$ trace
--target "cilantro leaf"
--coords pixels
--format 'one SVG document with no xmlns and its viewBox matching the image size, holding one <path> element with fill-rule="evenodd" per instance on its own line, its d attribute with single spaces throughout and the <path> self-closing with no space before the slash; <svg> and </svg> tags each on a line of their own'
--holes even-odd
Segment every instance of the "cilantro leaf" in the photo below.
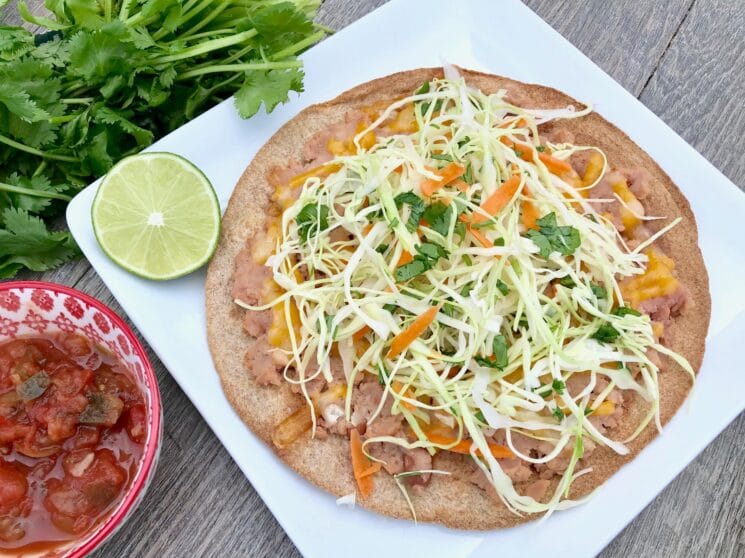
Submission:
<svg viewBox="0 0 745 558">
<path fill-rule="evenodd" d="M 453 219 L 457 217 L 457 210 L 454 204 L 446 205 L 438 201 L 426 207 L 422 217 L 428 224 L 431 229 L 443 236 L 447 236 L 449 232 Z"/>
<path fill-rule="evenodd" d="M 410 213 L 406 225 L 407 231 L 412 232 L 418 228 L 421 218 L 425 211 L 425 205 L 423 199 L 414 193 L 412 192 L 405 192 L 396 196 L 394 200 L 396 207 L 400 208 L 405 204 L 409 205 L 410 209 Z"/>
<path fill-rule="evenodd" d="M 553 391 L 557 393 L 558 394 L 563 394 L 565 389 L 565 384 L 564 382 L 560 380 L 554 379 L 551 386 L 552 386 Z"/>
<path fill-rule="evenodd" d="M 98 105 L 93 108 L 93 120 L 96 122 L 115 125 L 133 137 L 139 147 L 144 147 L 150 145 L 153 140 L 153 133 L 141 127 L 128 120 L 132 115 L 132 111 L 123 111 L 110 108 L 103 105 Z"/>
<path fill-rule="evenodd" d="M 416 277 L 433 268 L 440 258 L 447 258 L 450 254 L 441 246 L 434 243 L 425 242 L 420 244 L 416 247 L 417 253 L 411 261 L 396 268 L 394 274 L 396 281 L 401 282 L 407 281 Z"/>
<path fill-rule="evenodd" d="M 412 261 L 400 266 L 396 268 L 394 275 L 397 282 L 404 282 L 420 275 L 432 268 L 432 265 L 425 259 L 415 257 Z"/>
<path fill-rule="evenodd" d="M 477 356 L 473 358 L 482 366 L 503 370 L 508 364 L 508 351 L 506 339 L 504 335 L 498 335 L 494 337 L 492 349 L 493 355 L 489 358 Z"/>
<path fill-rule="evenodd" d="M 70 41 L 70 72 L 94 83 L 101 83 L 110 76 L 115 75 L 127 76 L 131 74 L 135 65 L 141 60 L 140 51 L 130 42 L 128 29 L 122 21 L 113 21 L 94 31 L 79 31 Z"/>
<path fill-rule="evenodd" d="M 559 279 L 559 284 L 570 289 L 575 287 L 576 283 L 570 275 L 567 275 Z"/>
<path fill-rule="evenodd" d="M 46 111 L 39 107 L 37 103 L 25 92 L 18 89 L 10 83 L 3 81 L 0 84 L 0 104 L 4 105 L 7 110 L 14 114 L 19 118 L 27 122 L 35 122 L 48 119 L 49 115 Z"/>
<path fill-rule="evenodd" d="M 605 287 L 596 283 L 592 282 L 590 284 L 590 288 L 597 299 L 600 300 L 605 299 L 607 295 Z"/>
<path fill-rule="evenodd" d="M 497 289 L 501 292 L 503 296 L 506 296 L 510 291 L 510 290 L 507 284 L 500 279 L 498 279 L 496 283 Z"/>
<path fill-rule="evenodd" d="M 291 2 L 281 2 L 263 7 L 249 18 L 252 25 L 257 30 L 262 41 L 271 49 L 280 49 L 290 45 L 300 39 L 313 33 L 313 22 Z"/>
<path fill-rule="evenodd" d="M 430 90 L 430 83 L 429 81 L 425 81 L 414 93 L 416 95 L 425 94 L 429 92 Z"/>
<path fill-rule="evenodd" d="M 609 323 L 603 323 L 598 329 L 591 337 L 603 343 L 611 342 L 616 340 L 620 336 L 620 332 L 616 329 Z"/>
<path fill-rule="evenodd" d="M 30 216 L 26 210 L 7 208 L 1 213 L 5 229 L 0 229 L 0 277 L 6 278 L 13 276 L 22 265 L 34 271 L 44 271 L 71 259 L 79 254 L 77 246 L 68 231 L 50 232 L 39 217 Z"/>
<path fill-rule="evenodd" d="M 298 233 L 302 242 L 307 242 L 310 237 L 315 235 L 328 228 L 328 214 L 329 210 L 328 206 L 311 203 L 304 206 L 297 215 L 296 220 L 298 227 Z"/>
<path fill-rule="evenodd" d="M 563 255 L 567 256 L 572 255 L 581 243 L 579 231 L 575 228 L 570 226 L 557 226 L 555 213 L 552 212 L 537 220 L 538 229 L 531 229 L 524 235 L 533 241 L 539 249 L 539 254 L 543 257 L 547 259 L 553 251 L 557 251 Z"/>
<path fill-rule="evenodd" d="M 445 248 L 435 243 L 425 242 L 417 246 L 416 249 L 419 254 L 434 263 L 440 258 L 447 258 L 449 254 Z"/>
<path fill-rule="evenodd" d="M 292 68 L 287 70 L 255 70 L 247 72 L 243 84 L 235 95 L 235 104 L 242 118 L 248 118 L 256 114 L 263 103 L 267 113 L 271 112 L 279 103 L 287 102 L 289 91 L 303 92 L 302 84 L 303 74 L 302 70 Z"/>
<path fill-rule="evenodd" d="M 626 306 L 620 306 L 612 310 L 611 314 L 621 317 L 628 315 L 637 316 L 641 316 L 640 312 L 630 307 Z"/>
<path fill-rule="evenodd" d="M 565 416 L 562 410 L 557 406 L 552 410 L 552 414 L 554 417 L 558 422 L 562 422 L 564 420 Z"/>
</svg>

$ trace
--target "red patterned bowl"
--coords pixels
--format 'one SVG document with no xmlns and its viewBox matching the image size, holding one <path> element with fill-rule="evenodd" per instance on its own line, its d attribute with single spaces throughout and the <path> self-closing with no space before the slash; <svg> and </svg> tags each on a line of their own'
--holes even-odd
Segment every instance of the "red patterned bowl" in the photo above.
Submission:
<svg viewBox="0 0 745 558">
<path fill-rule="evenodd" d="M 157 381 L 151 364 L 143 347 L 132 331 L 119 316 L 99 301 L 79 291 L 53 283 L 29 281 L 0 282 L 0 342 L 23 336 L 31 336 L 62 331 L 68 333 L 77 333 L 100 345 L 109 348 L 128 369 L 145 396 L 148 413 L 148 427 L 143 454 L 136 475 L 122 500 L 108 517 L 91 532 L 83 537 L 55 550 L 53 556 L 69 558 L 83 557 L 92 551 L 123 525 L 142 499 L 153 477 L 158 459 L 162 434 L 162 411 Z"/>
</svg>

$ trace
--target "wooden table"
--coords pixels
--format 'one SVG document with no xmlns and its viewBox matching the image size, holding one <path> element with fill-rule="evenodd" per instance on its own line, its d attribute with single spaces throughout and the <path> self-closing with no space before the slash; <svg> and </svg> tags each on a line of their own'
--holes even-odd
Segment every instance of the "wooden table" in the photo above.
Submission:
<svg viewBox="0 0 745 558">
<path fill-rule="evenodd" d="M 745 7 L 742 0 L 590 0 L 526 0 L 529 6 L 666 122 L 741 188 L 745 182 Z M 159 378 L 164 401 L 165 429 L 160 463 L 156 478 L 143 503 L 126 526 L 95 554 L 100 557 L 159 556 L 242 556 L 281 557 L 300 556 L 296 548 L 158 359 L 151 353 Z M 600 554 L 604 557 L 745 556 L 745 415 L 740 416 Z M 79 260 L 52 272 L 25 276 L 71 285 L 98 298 L 123 313 L 113 298 L 86 260 Z M 384 0 L 325 0 L 317 19 L 338 30 L 380 5 Z M 18 21 L 13 7 L 6 7 L 0 18 L 0 23 Z M 28 0 L 33 12 L 42 11 L 42 0 Z"/>
</svg>

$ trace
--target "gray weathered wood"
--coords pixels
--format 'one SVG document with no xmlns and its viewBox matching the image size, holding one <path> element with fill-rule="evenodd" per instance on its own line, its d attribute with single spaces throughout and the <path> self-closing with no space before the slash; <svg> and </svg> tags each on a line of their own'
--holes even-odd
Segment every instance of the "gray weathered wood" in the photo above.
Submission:
<svg viewBox="0 0 745 558">
<path fill-rule="evenodd" d="M 742 95 L 745 90 L 745 12 L 740 1 L 724 0 L 617 1 L 593 0 L 525 0 L 530 7 L 666 121 L 738 184 L 745 184 L 745 116 L 742 112 Z M 299 556 L 297 550 L 158 359 L 151 354 L 164 398 L 165 428 L 161 460 L 155 481 L 144 501 L 127 525 L 94 555 L 99 556 Z M 708 448 L 602 553 L 602 557 L 745 556 L 745 417 L 741 416 Z M 46 274 L 26 274 L 25 278 L 37 278 L 72 285 L 101 299 L 121 314 L 121 309 L 86 261 L 78 261 Z M 386 0 L 326 0 L 318 13 L 320 22 L 340 30 Z M 14 11 L 9 6 L 0 15 L 0 22 L 17 23 Z M 34 13 L 43 12 L 42 0 L 28 1 Z"/>
</svg>

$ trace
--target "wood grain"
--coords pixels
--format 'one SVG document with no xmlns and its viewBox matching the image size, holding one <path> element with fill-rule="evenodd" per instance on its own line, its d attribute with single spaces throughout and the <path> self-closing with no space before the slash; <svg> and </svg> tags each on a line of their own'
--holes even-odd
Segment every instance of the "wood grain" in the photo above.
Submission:
<svg viewBox="0 0 745 558">
<path fill-rule="evenodd" d="M 745 115 L 742 110 L 745 87 L 745 11 L 740 0 L 629 0 L 609 2 L 602 0 L 526 0 L 527 5 L 642 101 L 741 187 L 745 182 Z M 142 505 L 123 529 L 93 556 L 99 557 L 160 556 L 221 556 L 292 557 L 300 555 L 256 493 L 157 358 L 151 353 L 164 400 L 165 426 L 161 460 L 155 480 Z M 601 553 L 602 558 L 702 556 L 744 557 L 745 549 L 745 416 L 740 417 L 709 447 Z M 121 309 L 85 259 L 44 274 L 25 274 L 26 278 L 50 280 L 76 287 L 102 300 L 121 314 Z M 338 30 L 386 1 L 382 0 L 326 0 L 319 12 L 319 21 Z M 0 14 L 0 23 L 18 24 L 12 0 Z M 28 0 L 32 13 L 43 13 L 43 0 Z"/>
</svg>

